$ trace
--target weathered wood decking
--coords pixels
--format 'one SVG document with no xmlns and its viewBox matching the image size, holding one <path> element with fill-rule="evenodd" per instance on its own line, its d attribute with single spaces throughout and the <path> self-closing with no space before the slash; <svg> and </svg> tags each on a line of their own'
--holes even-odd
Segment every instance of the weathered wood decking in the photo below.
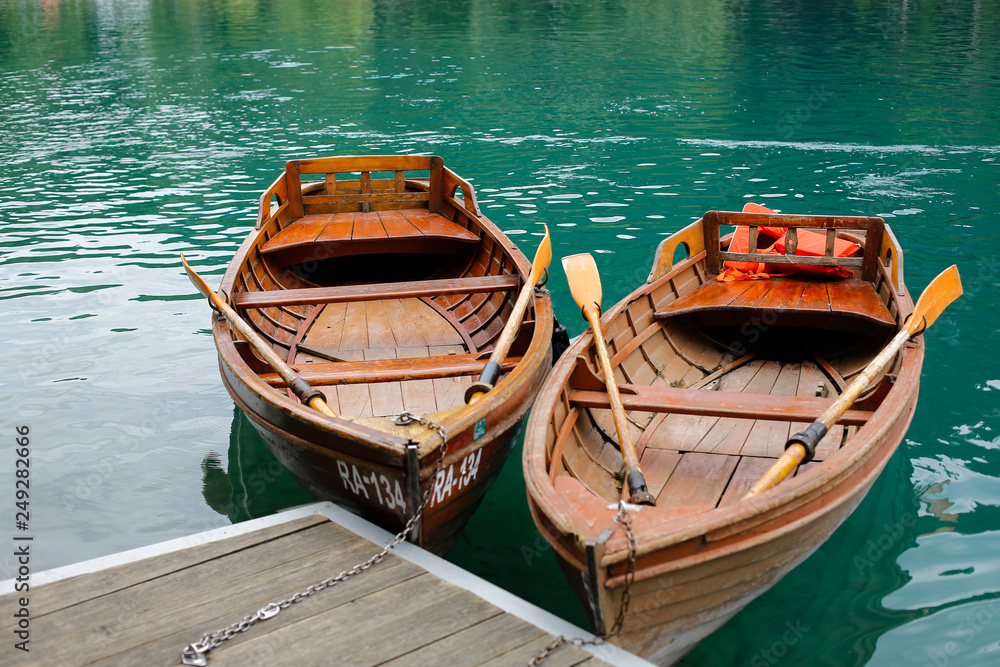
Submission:
<svg viewBox="0 0 1000 667">
<path fill-rule="evenodd" d="M 29 593 L 13 593 L 13 581 L 0 583 L 0 609 L 14 610 L 17 597 L 30 597 L 31 623 L 30 652 L 4 658 L 18 665 L 178 665 L 181 648 L 209 632 L 231 624 L 271 602 L 279 600 L 367 559 L 389 540 L 389 534 L 329 503 L 319 503 L 255 521 L 34 575 Z M 557 634 L 578 637 L 591 635 L 411 544 L 403 543 L 387 559 L 362 573 L 291 606 L 209 653 L 209 665 L 450 665 L 523 665 Z M 583 649 L 567 644 L 545 661 L 545 666 L 649 665 L 612 645 Z M 4 612 L 1 633 L 12 637 L 13 616 Z"/>
</svg>

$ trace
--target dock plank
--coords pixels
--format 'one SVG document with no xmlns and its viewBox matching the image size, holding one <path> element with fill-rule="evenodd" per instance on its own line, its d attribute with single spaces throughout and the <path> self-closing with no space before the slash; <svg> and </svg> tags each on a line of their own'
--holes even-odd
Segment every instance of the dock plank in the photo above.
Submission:
<svg viewBox="0 0 1000 667">
<path fill-rule="evenodd" d="M 120 565 L 102 567 L 99 560 L 49 575 L 55 582 L 32 587 L 32 652 L 18 657 L 20 665 L 177 665 L 181 648 L 262 608 L 346 570 L 376 553 L 382 547 L 371 539 L 387 539 L 356 527 L 349 529 L 330 520 L 365 523 L 323 503 L 325 515 L 292 509 L 290 519 L 270 518 L 266 526 L 241 532 L 233 537 L 183 538 L 181 546 L 142 550 L 119 558 Z M 210 652 L 210 665 L 290 664 L 305 665 L 505 665 L 525 662 L 554 638 L 552 632 L 523 619 L 523 600 L 513 607 L 503 598 L 468 585 L 469 574 L 447 574 L 458 569 L 408 544 L 400 545 L 424 555 L 419 558 L 391 554 L 374 567 L 285 608 L 275 617 L 259 623 Z M 608 665 L 588 651 L 572 645 L 560 647 L 545 665 Z M 0 596 L 0 604 L 11 605 L 18 592 Z"/>
<path fill-rule="evenodd" d="M 263 529 L 251 535 L 240 535 L 221 541 L 208 543 L 148 560 L 120 566 L 113 570 L 104 570 L 71 578 L 60 582 L 58 587 L 45 585 L 32 588 L 32 603 L 49 613 L 74 605 L 91 598 L 98 592 L 105 594 L 126 588 L 151 579 L 178 571 L 281 538 L 327 522 L 324 517 L 316 515 Z M 0 621 L 0 631 L 8 632 L 14 624 L 6 617 Z"/>
<path fill-rule="evenodd" d="M 546 635 L 541 629 L 523 623 L 507 614 L 502 614 L 482 621 L 442 639 L 405 654 L 385 663 L 384 667 L 406 667 L 417 664 L 428 665 L 447 664 L 451 667 L 474 667 L 489 659 L 500 656 Z M 476 646 L 478 650 L 474 652 L 465 651 L 465 646 Z"/>
</svg>

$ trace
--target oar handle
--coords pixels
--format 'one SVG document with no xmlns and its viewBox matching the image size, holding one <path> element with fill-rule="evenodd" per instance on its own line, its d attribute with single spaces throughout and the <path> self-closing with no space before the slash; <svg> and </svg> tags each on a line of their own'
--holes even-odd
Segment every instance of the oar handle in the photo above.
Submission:
<svg viewBox="0 0 1000 667">
<path fill-rule="evenodd" d="M 748 499 L 763 491 L 775 486 L 792 473 L 799 464 L 812 460 L 820 440 L 851 406 L 879 373 L 886 368 L 907 341 L 933 324 L 946 307 L 963 293 L 960 276 L 956 266 L 952 265 L 935 277 L 922 293 L 915 306 L 910 318 L 893 338 L 852 382 L 836 401 L 806 430 L 791 437 L 786 444 L 786 451 L 742 499 Z"/>
<path fill-rule="evenodd" d="M 525 283 L 520 292 L 508 321 L 509 326 L 505 327 L 488 361 L 484 367 L 477 381 L 468 387 L 465 394 L 465 403 L 471 404 L 477 401 L 492 389 L 500 377 L 503 363 L 515 338 L 534 289 L 534 285 L 530 280 L 529 275 L 529 281 Z"/>
<path fill-rule="evenodd" d="M 321 391 L 311 386 L 304 380 L 283 360 L 275 352 L 245 320 L 222 299 L 188 263 L 182 253 L 182 263 L 189 278 L 199 292 L 206 296 L 214 306 L 240 334 L 244 336 L 254 349 L 270 367 L 274 369 L 293 392 L 303 403 L 328 416 L 338 417 L 327 404 Z"/>
<path fill-rule="evenodd" d="M 492 389 L 499 379 L 503 363 L 518 333 L 533 292 L 536 286 L 545 274 L 551 259 L 551 245 L 548 229 L 545 225 L 545 235 L 537 248 L 527 280 L 520 291 L 511 313 L 488 361 L 480 375 L 479 380 L 468 387 L 464 396 L 466 404 L 473 404 Z"/>
<path fill-rule="evenodd" d="M 810 462 L 814 458 L 817 447 L 828 431 L 854 403 L 874 378 L 879 373 L 887 366 L 910 337 L 911 332 L 904 327 L 851 383 L 835 402 L 831 405 L 804 431 L 795 434 L 787 440 L 785 452 L 751 488 L 744 496 L 744 500 L 751 498 L 759 493 L 774 487 L 794 472 L 799 465 Z"/>
<path fill-rule="evenodd" d="M 596 304 L 588 304 L 583 309 L 583 313 L 592 328 L 595 348 L 596 348 L 612 410 L 613 417 L 626 469 L 626 477 L 631 503 L 655 506 L 655 498 L 649 491 L 639 463 L 638 457 L 633 443 L 624 409 L 614 377 L 599 321 L 600 313 Z"/>
</svg>

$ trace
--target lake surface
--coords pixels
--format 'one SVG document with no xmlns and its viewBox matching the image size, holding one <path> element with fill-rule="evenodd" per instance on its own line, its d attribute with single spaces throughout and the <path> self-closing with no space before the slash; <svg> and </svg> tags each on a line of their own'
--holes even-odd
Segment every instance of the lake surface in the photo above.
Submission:
<svg viewBox="0 0 1000 667">
<path fill-rule="evenodd" d="M 710 209 L 735 209 L 752 200 L 786 212 L 881 215 L 905 247 L 905 279 L 915 296 L 945 266 L 958 263 L 967 293 L 929 329 L 919 409 L 899 451 L 860 508 L 815 555 L 697 648 L 685 665 L 995 665 L 1000 659 L 1000 370 L 997 357 L 1000 268 L 1000 6 L 995 2 L 655 2 L 454 2 L 56 1 L 0 0 L 0 332 L 0 414 L 3 534 L 14 534 L 14 428 L 30 426 L 32 568 L 37 571 L 202 531 L 307 501 L 237 413 L 218 376 L 208 309 L 179 268 L 183 250 L 214 283 L 254 221 L 257 197 L 293 156 L 433 152 L 476 186 L 484 212 L 532 256 L 543 222 L 552 229 L 554 256 L 590 251 L 597 257 L 608 307 L 645 280 L 656 243 Z M 518 448 L 449 559 L 579 624 L 584 620 L 527 512 Z M 576 335 L 584 326 L 558 268 L 550 281 L 557 315 Z M 0 576 L 14 575 L 14 557 L 4 548 Z"/>
</svg>

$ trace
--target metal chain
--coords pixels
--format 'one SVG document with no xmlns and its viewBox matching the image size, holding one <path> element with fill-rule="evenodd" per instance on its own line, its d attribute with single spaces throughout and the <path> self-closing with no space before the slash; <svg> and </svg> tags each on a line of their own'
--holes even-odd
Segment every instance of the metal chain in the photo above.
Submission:
<svg viewBox="0 0 1000 667">
<path fill-rule="evenodd" d="M 185 647 L 181 654 L 181 660 L 184 665 L 203 667 L 208 664 L 207 654 L 228 640 L 239 634 L 248 630 L 258 621 L 270 619 L 286 608 L 369 568 L 383 560 L 388 553 L 403 541 L 423 515 L 429 503 L 434 485 L 433 482 L 442 470 L 447 447 L 447 435 L 442 426 L 413 413 L 405 411 L 392 420 L 398 425 L 404 426 L 419 423 L 430 429 L 435 430 L 441 439 L 439 457 L 429 483 L 424 491 L 419 508 L 408 520 L 403 528 L 382 550 L 365 561 L 339 574 L 312 585 L 286 599 L 271 603 L 227 627 L 205 635 L 198 641 Z"/>
<path fill-rule="evenodd" d="M 591 645 L 602 645 L 621 631 L 631 600 L 631 588 L 635 574 L 635 564 L 637 549 L 637 545 L 631 525 L 631 517 L 628 513 L 626 502 L 620 499 L 618 513 L 613 522 L 623 526 L 628 542 L 628 563 L 622 600 L 616 619 L 610 631 L 603 636 L 599 636 L 592 639 L 574 638 L 568 638 L 562 635 L 558 636 L 539 653 L 528 662 L 528 667 L 535 667 L 550 654 L 560 646 L 567 643 L 578 646 Z"/>
</svg>

